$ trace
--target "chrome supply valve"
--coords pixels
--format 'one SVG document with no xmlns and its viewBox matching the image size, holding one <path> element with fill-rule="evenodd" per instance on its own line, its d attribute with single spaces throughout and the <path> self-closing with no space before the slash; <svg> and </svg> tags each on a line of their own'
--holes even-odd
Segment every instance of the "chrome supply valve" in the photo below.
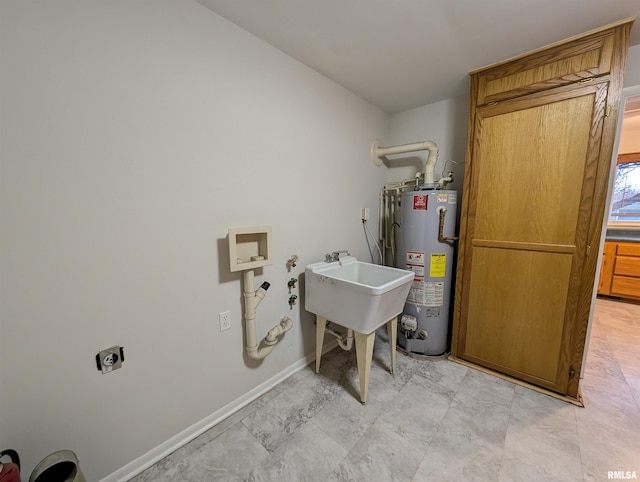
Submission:
<svg viewBox="0 0 640 482">
<path fill-rule="evenodd" d="M 340 254 L 346 254 L 348 257 L 350 254 L 349 250 L 338 250 L 340 251 L 335 251 L 331 253 L 327 253 L 325 256 L 325 262 L 329 263 L 332 262 L 339 261 L 339 258 Z"/>
<path fill-rule="evenodd" d="M 297 255 L 292 255 L 292 256 L 286 263 L 288 271 L 291 271 L 291 269 L 297 267 L 298 257 Z"/>
<path fill-rule="evenodd" d="M 292 278 L 288 281 L 287 285 L 289 289 L 289 293 L 291 293 L 291 290 L 296 287 L 295 286 L 297 282 L 298 281 L 294 278 Z"/>
<path fill-rule="evenodd" d="M 297 295 L 291 295 L 288 300 L 291 310 L 293 307 L 296 303 Z"/>
</svg>

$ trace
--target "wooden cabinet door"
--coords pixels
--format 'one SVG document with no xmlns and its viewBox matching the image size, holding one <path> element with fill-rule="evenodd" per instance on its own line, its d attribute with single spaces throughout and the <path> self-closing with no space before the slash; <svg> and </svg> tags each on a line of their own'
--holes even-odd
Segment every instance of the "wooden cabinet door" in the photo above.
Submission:
<svg viewBox="0 0 640 482">
<path fill-rule="evenodd" d="M 464 230 L 462 287 L 455 356 L 566 395 L 570 376 L 571 338 L 577 322 L 577 308 L 587 250 L 587 241 L 595 189 L 608 82 L 604 80 L 582 85 L 573 85 L 476 109 L 471 156 L 466 212 L 463 216 Z"/>
<path fill-rule="evenodd" d="M 612 275 L 610 294 L 616 296 L 633 299 L 640 299 L 640 243 L 617 243 L 616 249 L 615 262 Z"/>
</svg>

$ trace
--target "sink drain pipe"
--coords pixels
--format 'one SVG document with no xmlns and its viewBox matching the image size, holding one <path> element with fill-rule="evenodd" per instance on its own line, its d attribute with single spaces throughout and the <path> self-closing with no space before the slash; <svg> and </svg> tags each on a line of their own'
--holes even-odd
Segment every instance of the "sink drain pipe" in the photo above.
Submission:
<svg viewBox="0 0 640 482">
<path fill-rule="evenodd" d="M 348 329 L 346 333 L 341 333 L 326 326 L 325 332 L 335 337 L 340 348 L 346 351 L 350 351 L 352 349 L 354 338 L 354 333 L 352 329 Z"/>
<path fill-rule="evenodd" d="M 245 270 L 243 291 L 244 299 L 244 312 L 246 336 L 246 351 L 249 358 L 259 360 L 263 359 L 272 352 L 275 346 L 280 340 L 281 335 L 292 328 L 293 324 L 292 320 L 287 317 L 283 317 L 279 323 L 270 330 L 262 341 L 263 346 L 259 348 L 256 338 L 256 308 L 265 296 L 270 284 L 267 282 L 262 283 L 259 289 L 254 291 L 254 274 L 253 270 Z"/>
</svg>

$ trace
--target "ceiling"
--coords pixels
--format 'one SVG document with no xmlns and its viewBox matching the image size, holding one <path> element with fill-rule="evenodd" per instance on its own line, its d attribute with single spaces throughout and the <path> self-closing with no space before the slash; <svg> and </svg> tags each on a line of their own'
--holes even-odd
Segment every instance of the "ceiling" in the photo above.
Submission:
<svg viewBox="0 0 640 482">
<path fill-rule="evenodd" d="M 386 111 L 394 113 L 468 93 L 468 72 L 622 19 L 640 16 L 640 0 L 293 0 L 196 0 L 201 4 Z M 632 30 L 631 45 L 640 45 L 640 24 Z"/>
</svg>

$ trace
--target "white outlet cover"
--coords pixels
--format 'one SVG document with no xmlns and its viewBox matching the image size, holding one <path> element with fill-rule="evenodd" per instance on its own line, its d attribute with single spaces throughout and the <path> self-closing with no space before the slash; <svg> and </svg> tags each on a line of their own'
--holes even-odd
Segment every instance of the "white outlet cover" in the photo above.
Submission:
<svg viewBox="0 0 640 482">
<path fill-rule="evenodd" d="M 219 313 L 219 318 L 220 330 L 221 332 L 227 330 L 231 328 L 231 313 L 230 311 L 227 311 Z"/>
</svg>

